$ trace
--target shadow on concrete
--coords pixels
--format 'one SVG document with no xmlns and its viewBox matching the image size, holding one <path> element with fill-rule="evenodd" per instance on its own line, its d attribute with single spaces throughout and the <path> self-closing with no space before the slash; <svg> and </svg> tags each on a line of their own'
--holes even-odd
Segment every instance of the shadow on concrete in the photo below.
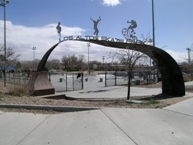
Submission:
<svg viewBox="0 0 193 145">
<path fill-rule="evenodd" d="M 97 90 L 93 91 L 91 90 L 92 91 L 79 92 L 80 94 L 87 93 L 100 93 L 110 91 L 108 90 Z"/>
<path fill-rule="evenodd" d="M 69 97 L 64 94 L 62 95 L 58 95 L 45 97 L 42 98 L 48 99 L 61 100 L 65 99 L 66 100 L 77 100 L 77 99 L 73 97 Z"/>
<path fill-rule="evenodd" d="M 40 105 L 42 106 L 38 105 L 0 105 L 0 108 L 7 108 L 22 109 L 41 110 L 48 110 L 62 112 L 75 112 L 84 111 L 93 110 L 97 110 L 100 108 L 82 107 L 71 107 L 55 106 L 48 106 Z"/>
<path fill-rule="evenodd" d="M 156 95 L 144 98 L 139 99 L 142 100 L 151 100 L 152 99 L 157 100 L 161 100 L 165 99 L 174 98 L 171 96 L 162 94 L 158 94 Z M 181 96 L 177 96 L 175 97 L 179 97 Z"/>
</svg>

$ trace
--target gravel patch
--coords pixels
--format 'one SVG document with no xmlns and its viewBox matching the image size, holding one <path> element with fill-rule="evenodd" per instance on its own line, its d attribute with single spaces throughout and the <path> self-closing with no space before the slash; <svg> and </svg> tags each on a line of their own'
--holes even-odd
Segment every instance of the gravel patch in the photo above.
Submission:
<svg viewBox="0 0 193 145">
<path fill-rule="evenodd" d="M 188 97 L 176 97 L 170 98 L 166 96 L 138 96 L 132 97 L 129 99 L 134 100 L 140 100 L 144 102 L 142 103 L 134 103 L 130 102 L 130 103 L 126 102 L 126 97 L 114 99 L 115 98 L 109 99 L 79 99 L 67 97 L 65 95 L 61 96 L 49 97 L 41 97 L 25 96 L 19 97 L 6 94 L 8 90 L 4 90 L 6 89 L 0 84 L 0 105 L 6 104 L 13 105 L 13 104 L 20 105 L 18 104 L 27 105 L 41 105 L 52 106 L 56 106 L 63 107 L 61 106 L 78 107 L 88 107 L 109 108 L 162 108 L 179 102 L 187 99 L 192 98 L 192 96 Z M 52 110 L 31 110 L 23 109 L 5 108 L 1 108 L 0 106 L 0 110 L 4 111 L 10 111 L 15 112 L 13 111 L 21 112 L 42 113 L 56 113 L 56 111 Z M 160 87 L 162 83 L 157 83 L 159 84 L 149 85 L 144 85 L 139 87 L 151 87 L 149 88 L 156 87 Z M 189 87 L 188 91 L 193 92 L 193 91 L 192 87 Z"/>
</svg>

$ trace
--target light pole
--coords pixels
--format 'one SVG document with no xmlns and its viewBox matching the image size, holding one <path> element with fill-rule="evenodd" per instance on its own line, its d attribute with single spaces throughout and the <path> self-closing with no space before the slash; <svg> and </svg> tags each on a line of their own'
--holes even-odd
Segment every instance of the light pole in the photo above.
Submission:
<svg viewBox="0 0 193 145">
<path fill-rule="evenodd" d="M 33 60 L 34 70 L 35 72 L 35 53 L 36 47 L 33 47 L 32 50 L 34 51 L 33 56 Z"/>
<path fill-rule="evenodd" d="M 3 0 L 0 4 L 0 6 L 3 6 L 4 8 L 4 87 L 6 87 L 6 66 L 5 68 L 6 62 L 6 5 L 10 2 L 7 0 Z"/>
<path fill-rule="evenodd" d="M 152 0 L 152 25 L 153 39 L 153 46 L 155 46 L 155 30 L 154 17 L 154 0 Z"/>
<path fill-rule="evenodd" d="M 190 48 L 186 48 L 186 49 L 188 52 L 188 63 L 190 66 L 191 60 L 190 53 L 191 49 Z"/>
<path fill-rule="evenodd" d="M 88 49 L 88 74 L 90 74 L 89 65 L 89 51 L 90 43 L 87 43 Z"/>
<path fill-rule="evenodd" d="M 154 0 L 152 0 L 152 26 L 153 40 L 153 47 L 155 47 L 155 30 L 154 17 Z M 150 57 L 150 68 L 151 66 L 151 62 L 152 64 L 151 60 L 152 61 Z"/>
<path fill-rule="evenodd" d="M 104 68 L 104 62 L 105 56 L 102 56 L 103 62 L 103 70 Z"/>
</svg>

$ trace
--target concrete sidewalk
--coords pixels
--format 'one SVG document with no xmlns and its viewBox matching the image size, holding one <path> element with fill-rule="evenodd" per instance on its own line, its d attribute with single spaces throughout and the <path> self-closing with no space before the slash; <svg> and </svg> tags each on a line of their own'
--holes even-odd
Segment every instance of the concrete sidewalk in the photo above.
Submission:
<svg viewBox="0 0 193 145">
<path fill-rule="evenodd" d="M 171 106 L 166 107 L 162 109 L 142 109 L 120 108 L 109 108 L 81 109 L 74 108 L 68 109 L 74 112 L 70 112 L 55 114 L 39 114 L 12 112 L 4 112 L 0 111 L 0 145 L 43 145 L 47 144 L 52 145 L 124 145 L 193 145 L 193 98 L 192 98 Z M 94 89 L 90 88 L 78 91 L 64 93 L 68 96 L 83 98 L 107 97 L 115 98 L 126 97 L 127 87 L 117 86 L 115 87 L 110 87 Z M 161 89 L 131 88 L 131 95 L 148 95 L 161 93 Z M 187 93 L 188 95 L 192 95 L 191 93 Z"/>
<path fill-rule="evenodd" d="M 127 95 L 127 86 L 118 86 L 104 87 L 103 83 L 95 82 L 91 81 L 93 82 L 87 82 L 83 90 L 72 91 L 57 93 L 55 94 L 64 94 L 69 97 L 80 98 L 119 98 L 126 97 Z M 130 96 L 146 96 L 157 95 L 162 93 L 162 88 L 147 88 L 135 87 L 131 87 L 130 94 Z M 191 82 L 189 82 L 185 83 L 185 86 L 193 86 L 193 81 Z M 193 93 L 189 93 L 187 91 L 185 96 L 193 96 Z"/>
<path fill-rule="evenodd" d="M 115 86 L 111 87 L 107 87 L 95 88 L 91 88 L 75 91 L 73 91 L 65 92 L 65 95 L 69 97 L 80 98 L 119 98 L 126 97 L 127 95 L 127 89 L 129 89 L 125 86 Z M 156 95 L 161 93 L 161 88 L 143 88 L 131 87 L 131 91 L 130 95 L 133 96 L 137 96 L 152 95 Z M 58 94 L 60 94 L 59 92 Z"/>
<path fill-rule="evenodd" d="M 189 99 L 183 102 L 161 109 L 148 109 L 102 108 L 95 110 L 82 111 L 54 114 L 42 114 L 22 113 L 0 112 L 0 145 L 45 145 L 43 144 L 61 145 L 65 144 L 70 145 L 138 145 L 192 145 L 193 141 L 193 115 L 192 113 L 193 99 Z"/>
</svg>

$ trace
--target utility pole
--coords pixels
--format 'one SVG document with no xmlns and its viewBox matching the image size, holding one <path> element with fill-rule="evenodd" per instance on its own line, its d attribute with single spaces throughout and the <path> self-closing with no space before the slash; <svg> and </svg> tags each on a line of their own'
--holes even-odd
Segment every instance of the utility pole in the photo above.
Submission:
<svg viewBox="0 0 193 145">
<path fill-rule="evenodd" d="M 33 47 L 32 49 L 34 53 L 33 54 L 33 66 L 34 72 L 36 70 L 35 67 L 35 53 L 36 47 Z"/>
<path fill-rule="evenodd" d="M 87 43 L 88 49 L 88 74 L 90 74 L 89 65 L 89 51 L 90 43 Z"/>
<path fill-rule="evenodd" d="M 103 66 L 104 64 L 104 62 L 105 56 L 102 56 L 103 62 Z"/>
<path fill-rule="evenodd" d="M 191 49 L 190 48 L 186 48 L 186 49 L 188 52 L 188 63 L 190 66 L 191 60 L 190 53 Z"/>
<path fill-rule="evenodd" d="M 153 45 L 155 48 L 155 29 L 154 16 L 154 0 L 152 0 L 152 24 L 153 38 Z"/>
<path fill-rule="evenodd" d="M 153 47 L 155 47 L 155 29 L 154 16 L 154 0 L 152 0 L 152 26 L 153 40 Z M 152 68 L 151 67 L 152 63 L 152 59 L 150 57 L 150 71 Z M 154 71 L 154 70 L 153 69 L 153 71 Z M 152 72 L 152 71 L 151 70 L 151 72 Z M 155 76 L 154 75 L 154 77 L 155 77 Z"/>
<path fill-rule="evenodd" d="M 105 56 L 102 56 L 103 62 L 103 70 L 104 68 L 104 62 Z"/>
<path fill-rule="evenodd" d="M 154 0 L 152 0 L 152 26 L 153 40 L 153 47 L 155 47 L 155 29 L 154 16 Z M 150 68 L 151 66 L 151 62 L 152 64 L 151 60 L 152 61 L 150 57 Z"/>
<path fill-rule="evenodd" d="M 0 6 L 4 7 L 4 87 L 6 87 L 6 65 L 5 67 L 6 63 L 7 56 L 6 49 L 6 5 L 10 2 L 7 0 L 2 0 L 4 1 L 0 2 Z"/>
</svg>

